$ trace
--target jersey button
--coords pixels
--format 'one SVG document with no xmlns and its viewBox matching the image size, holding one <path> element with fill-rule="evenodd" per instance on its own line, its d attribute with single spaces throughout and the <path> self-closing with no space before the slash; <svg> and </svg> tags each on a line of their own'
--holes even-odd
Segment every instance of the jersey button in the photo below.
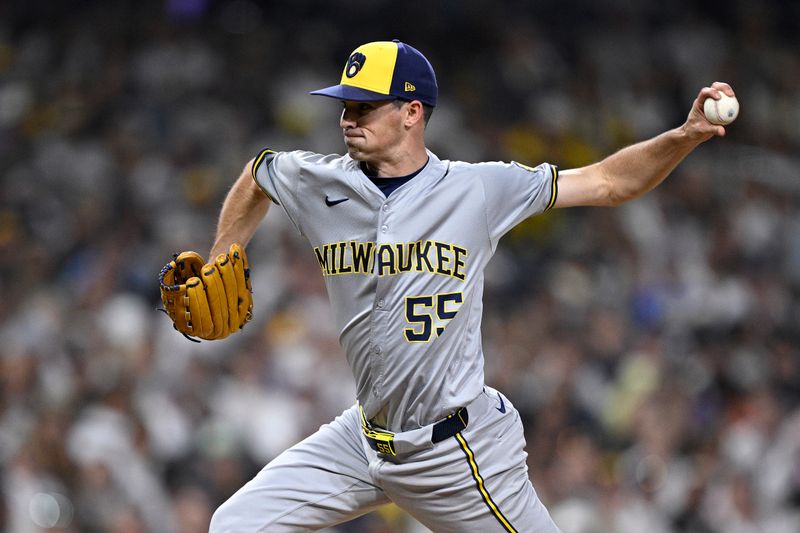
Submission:
<svg viewBox="0 0 800 533">
<path fill-rule="evenodd" d="M 385 304 L 385 300 L 382 298 L 377 301 L 377 307 L 379 308 L 383 308 Z"/>
<path fill-rule="evenodd" d="M 388 231 L 388 227 L 387 225 L 383 225 L 381 228 L 381 230 L 384 234 L 385 233 Z"/>
<path fill-rule="evenodd" d="M 390 209 L 388 204 L 385 204 L 383 207 L 383 211 L 386 212 L 390 211 L 388 210 Z"/>
<path fill-rule="evenodd" d="M 374 353 L 379 355 L 380 354 L 382 353 L 382 347 L 380 346 L 375 346 L 374 349 Z"/>
</svg>

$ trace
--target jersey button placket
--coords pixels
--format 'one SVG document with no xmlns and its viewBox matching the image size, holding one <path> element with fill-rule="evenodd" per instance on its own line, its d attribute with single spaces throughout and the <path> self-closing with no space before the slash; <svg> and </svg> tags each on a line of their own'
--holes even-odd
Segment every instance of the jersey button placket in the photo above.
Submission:
<svg viewBox="0 0 800 533">
<path fill-rule="evenodd" d="M 390 208 L 388 203 L 384 203 L 381 208 L 378 214 L 378 224 L 379 232 L 377 242 L 378 245 L 389 243 L 389 239 L 385 236 L 389 230 L 388 221 Z M 383 277 L 379 277 L 377 283 L 374 304 L 374 310 L 379 311 L 387 311 L 386 306 L 387 302 L 385 296 L 387 290 L 386 285 L 390 283 L 390 279 Z M 375 320 L 375 315 L 373 315 L 373 328 L 378 327 L 379 329 L 384 322 L 382 319 Z"/>
<path fill-rule="evenodd" d="M 388 311 L 387 301 L 385 296 L 388 291 L 387 287 L 391 282 L 391 276 L 380 276 L 377 281 L 376 291 L 373 309 L 372 322 L 372 366 L 376 371 L 373 392 L 377 397 L 382 387 L 386 362 L 383 356 L 384 351 L 382 345 L 387 336 L 385 329 L 389 321 L 384 313 Z M 385 244 L 390 242 L 388 221 L 391 211 L 388 203 L 384 203 L 378 212 L 378 219 L 377 224 L 378 232 L 377 245 Z"/>
</svg>

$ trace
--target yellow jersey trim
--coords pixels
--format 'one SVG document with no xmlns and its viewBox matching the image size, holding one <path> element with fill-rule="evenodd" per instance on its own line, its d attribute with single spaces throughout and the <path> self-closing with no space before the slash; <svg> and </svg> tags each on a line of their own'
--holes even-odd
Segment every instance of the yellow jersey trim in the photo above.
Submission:
<svg viewBox="0 0 800 533">
<path fill-rule="evenodd" d="M 254 181 L 259 188 L 271 201 L 277 205 L 280 205 L 269 193 L 258 181 L 256 174 L 257 169 L 265 159 L 267 155 L 271 154 L 275 154 L 276 152 L 270 149 L 264 149 L 256 158 L 253 163 L 251 170 L 251 175 Z"/>
<path fill-rule="evenodd" d="M 558 177 L 558 171 L 557 167 L 553 165 L 549 165 L 551 169 L 552 176 L 551 185 L 551 199 L 547 206 L 544 211 L 546 211 L 552 208 L 555 204 L 557 199 L 558 191 L 558 187 L 557 183 Z"/>
</svg>

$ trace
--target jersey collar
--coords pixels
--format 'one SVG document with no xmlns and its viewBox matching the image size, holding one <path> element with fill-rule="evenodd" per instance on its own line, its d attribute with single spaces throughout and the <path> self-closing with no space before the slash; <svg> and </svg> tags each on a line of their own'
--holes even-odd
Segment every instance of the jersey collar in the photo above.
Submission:
<svg viewBox="0 0 800 533">
<path fill-rule="evenodd" d="M 427 148 L 428 161 L 424 168 L 411 180 L 398 188 L 392 195 L 392 202 L 397 200 L 412 190 L 418 192 L 435 184 L 447 174 L 449 162 L 443 162 Z M 348 177 L 352 188 L 372 203 L 381 204 L 387 199 L 376 185 L 363 172 L 359 161 L 354 160 L 347 154 L 348 161 Z"/>
</svg>

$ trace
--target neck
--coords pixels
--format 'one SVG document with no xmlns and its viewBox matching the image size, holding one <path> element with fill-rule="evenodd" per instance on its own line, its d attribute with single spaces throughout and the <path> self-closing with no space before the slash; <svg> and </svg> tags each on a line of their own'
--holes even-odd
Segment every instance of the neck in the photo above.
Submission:
<svg viewBox="0 0 800 533">
<path fill-rule="evenodd" d="M 418 170 L 427 163 L 428 156 L 424 146 L 418 148 L 413 150 L 404 150 L 394 153 L 387 157 L 378 159 L 366 160 L 364 162 L 371 175 L 377 177 L 398 177 L 410 174 Z"/>
</svg>

